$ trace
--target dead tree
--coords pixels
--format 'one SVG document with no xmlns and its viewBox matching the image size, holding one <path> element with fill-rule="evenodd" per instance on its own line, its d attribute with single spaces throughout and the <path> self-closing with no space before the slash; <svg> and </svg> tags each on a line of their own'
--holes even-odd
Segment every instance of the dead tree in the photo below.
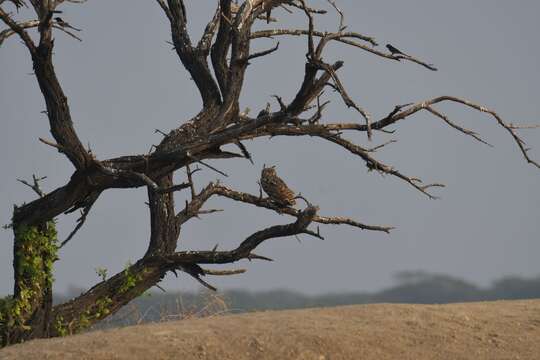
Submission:
<svg viewBox="0 0 540 360">
<path fill-rule="evenodd" d="M 45 101 L 52 139 L 39 139 L 65 155 L 74 167 L 74 172 L 66 184 L 44 194 L 39 187 L 39 177 L 25 183 L 40 195 L 36 200 L 15 208 L 11 224 L 14 235 L 14 294 L 0 300 L 0 343 L 6 345 L 34 338 L 59 336 L 77 332 L 110 315 L 160 281 L 169 272 L 185 272 L 210 288 L 214 288 L 202 278 L 206 275 L 226 275 L 244 271 L 204 269 L 205 264 L 231 264 L 240 260 L 272 260 L 255 252 L 258 245 L 269 239 L 300 234 L 322 237 L 318 230 L 311 230 L 312 224 L 343 224 L 366 230 L 389 232 L 393 227 L 370 225 L 348 218 L 319 215 L 319 208 L 307 201 L 304 209 L 292 208 L 293 200 L 283 204 L 261 194 L 250 194 L 212 182 L 197 190 L 192 165 L 197 164 L 222 172 L 206 163 L 207 159 L 252 158 L 243 140 L 271 136 L 309 136 L 321 138 L 357 156 L 370 170 L 398 178 L 432 200 L 432 188 L 444 186 L 439 183 L 427 183 L 377 159 L 374 153 L 386 144 L 367 147 L 347 140 L 346 133 L 363 131 L 369 139 L 421 111 L 429 112 L 452 128 L 481 142 L 486 143 L 478 134 L 453 122 L 436 107 L 443 102 L 454 103 L 485 113 L 499 126 L 506 130 L 529 163 L 540 167 L 528 154 L 528 149 L 517 133 L 519 126 L 506 122 L 492 110 L 455 96 L 443 96 L 395 107 L 380 119 L 375 119 L 353 99 L 340 81 L 339 71 L 344 65 L 343 61 L 328 63 L 322 58 L 327 44 L 335 42 L 354 47 L 385 60 L 413 62 L 431 71 L 437 70 L 433 65 L 398 50 L 393 46 L 379 47 L 374 38 L 346 30 L 343 12 L 330 0 L 328 8 L 339 15 L 340 25 L 336 32 L 320 32 L 315 27 L 316 17 L 327 14 L 326 10 L 310 7 L 307 0 L 248 0 L 237 3 L 230 0 L 219 0 L 215 11 L 199 40 L 195 42 L 188 33 L 186 24 L 188 16 L 183 0 L 155 0 L 169 23 L 174 50 L 196 85 L 204 105 L 197 115 L 166 134 L 160 144 L 148 154 L 98 159 L 82 144 L 74 127 L 68 101 L 53 65 L 54 33 L 61 31 L 79 40 L 76 24 L 70 25 L 68 17 L 58 18 L 59 7 L 85 0 L 0 0 L 0 18 L 7 27 L 0 32 L 0 44 L 11 36 L 19 36 L 32 60 L 35 75 Z M 134 188 L 147 187 L 151 232 L 148 248 L 144 256 L 124 270 L 100 282 L 81 295 L 63 304 L 52 306 L 52 272 L 58 248 L 66 244 L 83 224 L 93 205 L 107 189 Z M 255 118 L 239 110 L 239 100 L 247 67 L 258 58 L 278 51 L 278 46 L 258 53 L 250 51 L 252 43 L 262 38 L 284 38 L 300 35 L 306 39 L 307 49 L 303 80 L 292 99 L 284 99 L 275 95 L 278 111 L 263 110 Z M 267 227 L 248 236 L 231 250 L 176 251 L 181 228 L 193 218 L 214 211 L 203 208 L 211 197 L 221 197 L 291 216 L 293 222 Z M 344 123 L 323 122 L 325 104 L 322 94 L 326 87 L 334 90 L 345 105 L 358 111 L 360 122 Z M 62 244 L 58 244 L 54 218 L 79 210 L 83 213 L 75 229 Z M 296 29 L 279 28 L 272 25 L 292 11 L 305 15 L 306 24 Z M 182 210 L 175 206 L 173 192 L 191 191 Z M 187 169 L 186 182 L 173 184 L 173 173 L 183 168 Z M 26 21 L 15 18 L 32 11 L 36 18 Z M 268 30 L 252 30 L 256 22 L 267 23 Z M 239 152 L 223 151 L 222 146 L 235 144 Z M 17 14 L 9 13 L 6 8 L 16 6 Z"/>
</svg>

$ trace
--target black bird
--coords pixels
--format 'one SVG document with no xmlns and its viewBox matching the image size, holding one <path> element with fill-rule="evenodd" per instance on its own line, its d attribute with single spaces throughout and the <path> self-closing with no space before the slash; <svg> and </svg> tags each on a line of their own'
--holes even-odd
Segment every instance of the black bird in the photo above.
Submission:
<svg viewBox="0 0 540 360">
<path fill-rule="evenodd" d="M 75 30 L 76 31 L 81 31 L 81 29 L 76 28 L 72 26 L 68 23 L 63 20 L 63 19 L 59 17 L 55 17 L 54 19 L 59 26 Z"/>
<path fill-rule="evenodd" d="M 392 55 L 396 55 L 400 54 L 406 56 L 410 56 L 402 52 L 401 51 L 390 44 L 387 44 L 386 47 L 392 54 Z"/>
</svg>

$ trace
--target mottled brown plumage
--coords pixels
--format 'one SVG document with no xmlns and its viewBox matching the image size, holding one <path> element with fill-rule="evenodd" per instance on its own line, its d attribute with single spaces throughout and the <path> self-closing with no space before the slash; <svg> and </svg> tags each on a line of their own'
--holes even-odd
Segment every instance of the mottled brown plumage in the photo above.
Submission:
<svg viewBox="0 0 540 360">
<path fill-rule="evenodd" d="M 290 206 L 294 206 L 296 203 L 295 196 L 294 192 L 290 189 L 282 179 L 278 177 L 274 166 L 270 167 L 264 167 L 261 173 L 261 184 L 262 188 L 274 202 L 283 207 Z"/>
</svg>

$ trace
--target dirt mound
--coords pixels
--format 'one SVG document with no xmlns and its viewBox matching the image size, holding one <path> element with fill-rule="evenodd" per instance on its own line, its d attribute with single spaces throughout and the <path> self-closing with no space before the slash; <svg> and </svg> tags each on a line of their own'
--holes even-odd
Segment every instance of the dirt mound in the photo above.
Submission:
<svg viewBox="0 0 540 360">
<path fill-rule="evenodd" d="M 454 359 L 540 359 L 540 300 L 508 301 L 438 305 L 378 304 L 330 308 L 263 312 L 136 326 L 112 330 L 91 332 L 71 337 L 34 341 L 0 350 L 0 359 L 236 359 Z"/>
</svg>

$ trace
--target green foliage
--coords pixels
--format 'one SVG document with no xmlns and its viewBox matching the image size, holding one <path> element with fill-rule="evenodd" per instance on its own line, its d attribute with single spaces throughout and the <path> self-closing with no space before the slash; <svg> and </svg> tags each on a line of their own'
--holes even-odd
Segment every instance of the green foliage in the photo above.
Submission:
<svg viewBox="0 0 540 360">
<path fill-rule="evenodd" d="M 98 299 L 86 309 L 82 313 L 78 318 L 67 321 L 62 317 L 60 316 L 55 319 L 54 328 L 59 336 L 63 336 L 79 332 L 89 327 L 97 321 L 106 317 L 111 313 L 111 305 L 113 304 L 113 300 L 109 297 L 103 297 Z M 141 281 L 146 269 L 143 269 L 141 273 L 133 271 L 132 265 L 129 261 L 125 266 L 123 273 L 124 277 L 118 290 L 117 294 L 122 294 L 132 289 Z M 106 280 L 108 271 L 104 268 L 96 268 L 95 270 L 98 275 L 104 281 Z"/>
<path fill-rule="evenodd" d="M 59 336 L 64 337 L 62 336 L 66 336 L 69 334 L 68 329 L 64 321 L 64 318 L 60 315 L 58 316 L 57 316 L 53 325 Z"/>
<path fill-rule="evenodd" d="M 98 276 L 103 280 L 101 281 L 105 281 L 107 277 L 108 271 L 106 268 L 98 267 L 99 268 L 95 268 L 95 271 Z"/>
<path fill-rule="evenodd" d="M 54 221 L 49 221 L 43 227 L 20 225 L 14 230 L 16 249 L 15 257 L 17 282 L 19 291 L 16 295 L 0 299 L 0 344 L 5 345 L 8 340 L 6 334 L 16 327 L 25 331 L 31 328 L 25 324 L 34 309 L 34 304 L 42 299 L 44 291 L 51 286 L 54 280 L 53 275 L 53 265 L 57 258 L 57 233 Z"/>
<path fill-rule="evenodd" d="M 68 322 L 60 315 L 55 319 L 53 326 L 59 336 L 64 336 L 79 332 L 89 327 L 97 320 L 107 316 L 111 311 L 109 307 L 114 302 L 109 296 L 96 300 L 94 304 L 90 306 L 80 315 L 78 319 L 75 319 Z M 136 278 L 129 273 L 129 268 L 130 264 L 126 264 L 126 271 L 128 275 L 126 283 L 121 287 L 128 289 L 132 287 Z M 106 280 L 108 271 L 106 268 L 99 267 L 94 269 L 103 282 Z"/>
<path fill-rule="evenodd" d="M 125 267 L 124 273 L 125 277 L 123 284 L 120 287 L 118 291 L 120 294 L 126 292 L 136 286 L 138 282 L 142 280 L 142 275 L 133 273 L 131 269 L 132 265 L 129 261 Z"/>
<path fill-rule="evenodd" d="M 94 311 L 94 316 L 99 319 L 109 314 L 110 312 L 109 306 L 113 303 L 112 299 L 108 297 L 103 297 L 105 298 L 97 299 Z"/>
<path fill-rule="evenodd" d="M 37 290 L 43 290 L 39 287 L 43 284 L 51 285 L 54 280 L 52 273 L 54 263 L 57 259 L 57 252 L 58 248 L 56 227 L 54 221 L 49 221 L 44 228 L 39 230 L 37 226 L 19 226 L 15 231 L 17 250 L 16 255 L 18 262 L 18 267 L 16 270 L 19 276 L 28 281 L 25 281 L 37 287 Z"/>
<path fill-rule="evenodd" d="M 0 298 L 0 324 L 7 320 L 7 316 L 10 311 L 10 310 L 13 305 L 13 297 L 11 296 L 7 296 L 3 298 Z"/>
<path fill-rule="evenodd" d="M 78 319 L 73 320 L 68 323 L 61 315 L 57 316 L 53 324 L 54 328 L 59 336 L 65 336 L 77 333 L 89 327 L 97 320 L 105 317 L 110 314 L 110 306 L 113 302 L 111 298 L 105 297 L 99 299 L 91 306 L 82 313 Z"/>
</svg>

